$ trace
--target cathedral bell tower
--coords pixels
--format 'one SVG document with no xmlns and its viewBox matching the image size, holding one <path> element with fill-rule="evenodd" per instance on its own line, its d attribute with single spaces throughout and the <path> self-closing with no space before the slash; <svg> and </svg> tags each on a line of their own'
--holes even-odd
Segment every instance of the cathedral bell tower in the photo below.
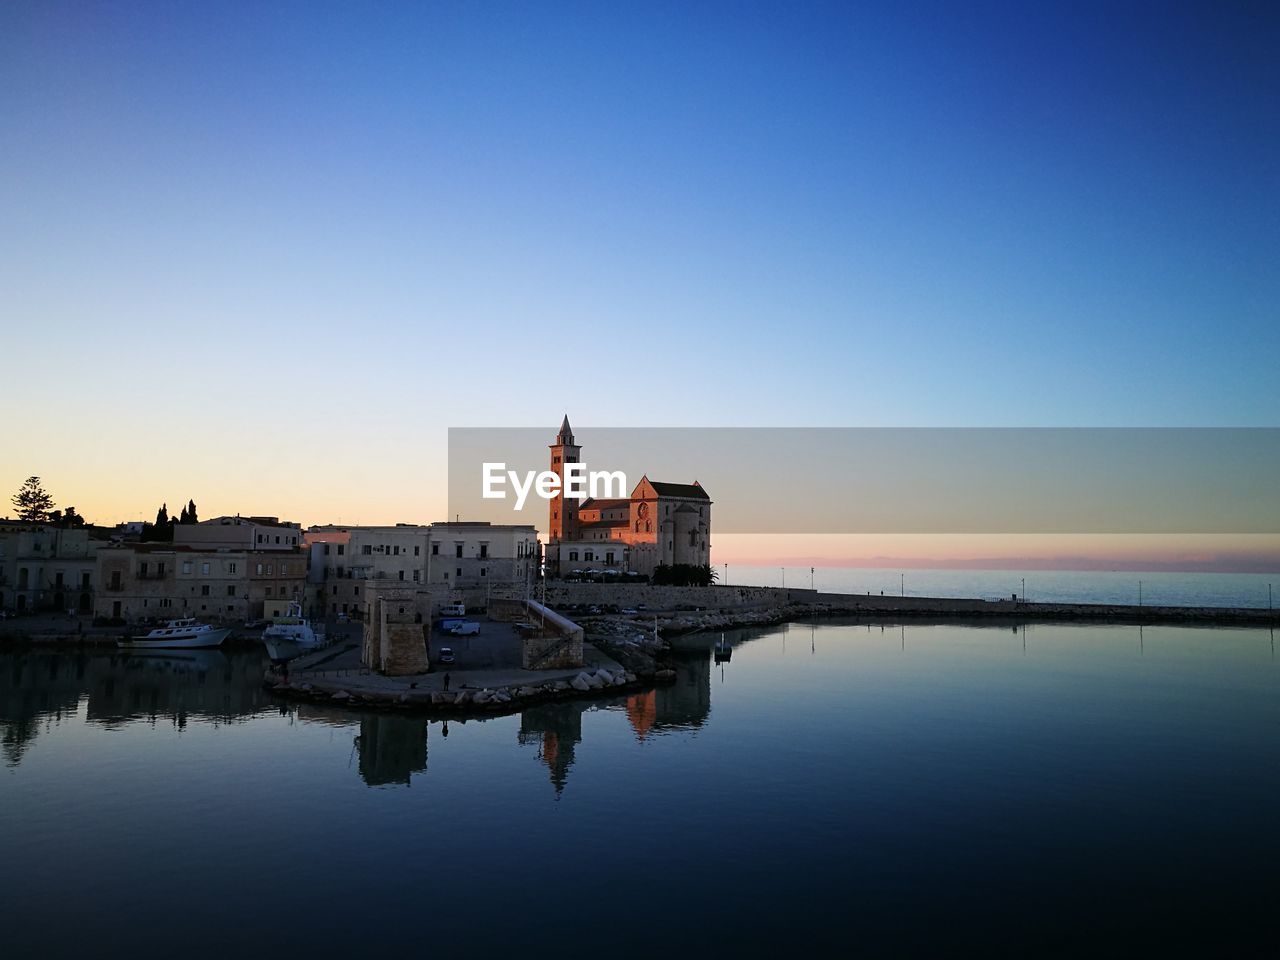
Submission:
<svg viewBox="0 0 1280 960">
<path fill-rule="evenodd" d="M 550 502 L 549 541 L 574 540 L 579 539 L 578 514 L 579 500 L 564 498 L 564 471 L 566 463 L 579 463 L 580 448 L 575 442 L 566 413 L 554 444 L 550 445 L 551 457 L 551 469 L 560 479 L 560 487 L 555 496 Z"/>
</svg>

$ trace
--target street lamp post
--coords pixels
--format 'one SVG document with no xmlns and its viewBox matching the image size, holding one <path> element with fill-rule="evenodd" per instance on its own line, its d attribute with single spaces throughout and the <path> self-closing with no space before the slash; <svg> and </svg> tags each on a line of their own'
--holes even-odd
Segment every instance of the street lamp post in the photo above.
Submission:
<svg viewBox="0 0 1280 960">
<path fill-rule="evenodd" d="M 900 595 L 905 598 L 905 574 L 900 573 Z"/>
<path fill-rule="evenodd" d="M 1141 608 L 1142 604 L 1142 582 L 1140 579 L 1138 582 L 1138 604 Z"/>
</svg>

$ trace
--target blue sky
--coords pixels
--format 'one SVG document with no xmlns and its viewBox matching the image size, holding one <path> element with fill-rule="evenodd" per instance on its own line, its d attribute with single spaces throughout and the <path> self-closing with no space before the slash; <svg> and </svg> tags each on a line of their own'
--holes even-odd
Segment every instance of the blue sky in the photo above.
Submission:
<svg viewBox="0 0 1280 960">
<path fill-rule="evenodd" d="M 1 268 L 7 354 L 46 361 L 6 367 L 5 406 L 22 411 L 2 457 L 10 487 L 33 471 L 104 514 L 186 497 L 221 471 L 219 498 L 321 521 L 356 490 L 377 490 L 373 519 L 419 518 L 421 501 L 443 502 L 445 427 L 468 425 L 592 425 L 1277 425 L 1280 280 L 1280 14 L 1266 4 L 884 4 L 645 4 L 622 10 L 607 4 L 6 4 L 0 12 Z M 343 450 L 305 483 L 283 451 Z M 119 467 L 120 451 L 140 452 L 140 436 L 165 462 Z M 92 435 L 93 451 L 50 439 Z"/>
</svg>

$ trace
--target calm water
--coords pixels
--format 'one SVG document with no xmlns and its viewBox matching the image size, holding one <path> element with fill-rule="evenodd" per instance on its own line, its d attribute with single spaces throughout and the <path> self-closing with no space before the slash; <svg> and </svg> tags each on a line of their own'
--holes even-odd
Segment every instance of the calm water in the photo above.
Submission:
<svg viewBox="0 0 1280 960">
<path fill-rule="evenodd" d="M 730 634 L 736 647 L 728 664 L 713 664 L 709 649 L 689 653 L 676 686 L 615 700 L 531 709 L 521 715 L 465 724 L 274 703 L 258 686 L 258 657 L 205 652 L 180 658 L 30 654 L 0 656 L 0 872 L 5 956 L 364 956 L 379 948 L 414 957 L 444 949 L 547 955 L 775 955 L 779 949 L 849 945 L 864 953 L 1101 953 L 1213 947 L 1214 952 L 1261 953 L 1278 946 L 1274 916 L 1280 889 L 1280 664 L 1269 631 L 1048 625 L 1025 629 L 824 625 Z"/>
<path fill-rule="evenodd" d="M 811 580 L 810 567 L 742 566 L 730 564 L 728 572 L 729 584 L 782 586 L 801 587 L 836 592 L 918 596 L 980 598 L 995 599 L 1023 592 L 1023 579 L 1028 600 L 1040 602 L 1138 604 L 1163 605 L 1267 608 L 1270 584 L 1273 603 L 1280 604 L 1280 574 L 1061 571 L 886 569 L 816 567 Z M 716 571 L 723 578 L 725 572 L 722 564 Z"/>
</svg>

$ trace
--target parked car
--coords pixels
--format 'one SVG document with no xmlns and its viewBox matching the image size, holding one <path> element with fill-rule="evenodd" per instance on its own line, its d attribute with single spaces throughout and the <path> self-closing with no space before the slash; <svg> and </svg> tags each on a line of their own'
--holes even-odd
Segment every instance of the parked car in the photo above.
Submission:
<svg viewBox="0 0 1280 960">
<path fill-rule="evenodd" d="M 440 648 L 438 656 L 438 662 L 444 664 L 450 664 L 455 662 L 455 657 L 452 648 L 447 646 Z"/>
</svg>

